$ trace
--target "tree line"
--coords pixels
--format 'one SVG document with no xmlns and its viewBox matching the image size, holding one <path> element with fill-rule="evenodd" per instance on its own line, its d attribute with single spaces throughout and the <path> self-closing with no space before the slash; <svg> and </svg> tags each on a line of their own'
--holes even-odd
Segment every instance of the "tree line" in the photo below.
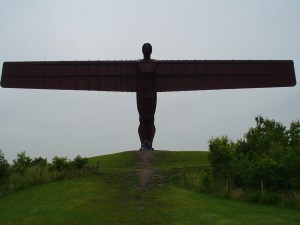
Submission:
<svg viewBox="0 0 300 225">
<path fill-rule="evenodd" d="M 0 149 L 0 196 L 10 193 L 23 188 L 31 186 L 36 184 L 43 183 L 55 180 L 66 179 L 94 172 L 98 172 L 99 168 L 95 165 L 88 165 L 88 158 L 78 155 L 72 161 L 66 157 L 61 157 L 55 156 L 49 164 L 47 158 L 38 157 L 33 159 L 27 155 L 25 151 L 21 152 L 17 154 L 17 158 L 12 161 L 12 164 L 9 164 L 5 158 L 4 154 Z"/>
<path fill-rule="evenodd" d="M 295 191 L 300 190 L 300 122 L 298 121 L 291 122 L 288 130 L 282 123 L 259 116 L 255 117 L 256 126 L 251 128 L 245 133 L 243 137 L 235 142 L 231 140 L 226 136 L 209 139 L 209 158 L 214 178 L 223 179 L 239 188 L 246 189 L 255 189 L 259 188 L 263 190 L 266 189 L 273 191 Z"/>
</svg>

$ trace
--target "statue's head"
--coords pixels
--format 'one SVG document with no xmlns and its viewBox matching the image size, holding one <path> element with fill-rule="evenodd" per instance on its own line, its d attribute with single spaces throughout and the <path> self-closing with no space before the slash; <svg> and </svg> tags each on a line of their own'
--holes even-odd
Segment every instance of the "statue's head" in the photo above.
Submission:
<svg viewBox="0 0 300 225">
<path fill-rule="evenodd" d="M 144 55 L 144 59 L 147 60 L 151 59 L 150 54 L 151 56 L 152 51 L 152 47 L 150 43 L 145 43 L 142 48 L 142 51 Z"/>
</svg>

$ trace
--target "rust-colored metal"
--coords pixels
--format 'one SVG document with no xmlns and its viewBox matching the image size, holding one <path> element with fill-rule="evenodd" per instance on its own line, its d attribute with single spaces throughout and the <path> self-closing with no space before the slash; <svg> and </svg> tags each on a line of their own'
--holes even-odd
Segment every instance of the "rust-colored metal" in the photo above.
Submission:
<svg viewBox="0 0 300 225">
<path fill-rule="evenodd" d="M 57 89 L 70 90 L 87 90 L 102 91 L 125 92 L 136 92 L 140 124 L 138 130 L 140 138 L 141 144 L 148 142 L 151 148 L 155 132 L 154 120 L 157 98 L 157 92 L 226 89 L 249 88 L 281 87 L 296 86 L 296 81 L 293 61 L 289 60 L 173 60 L 151 60 L 152 47 L 149 43 L 145 43 L 142 48 L 144 56 L 143 60 L 125 61 L 62 61 L 40 62 L 5 62 L 3 66 L 1 82 L 1 86 L 5 88 Z"/>
<path fill-rule="evenodd" d="M 135 61 L 106 61 L 66 62 L 61 62 L 5 62 L 3 65 L 1 84 L 2 87 L 19 88 L 44 89 L 82 90 L 108 91 L 135 92 L 136 88 L 136 81 L 137 67 Z"/>
</svg>

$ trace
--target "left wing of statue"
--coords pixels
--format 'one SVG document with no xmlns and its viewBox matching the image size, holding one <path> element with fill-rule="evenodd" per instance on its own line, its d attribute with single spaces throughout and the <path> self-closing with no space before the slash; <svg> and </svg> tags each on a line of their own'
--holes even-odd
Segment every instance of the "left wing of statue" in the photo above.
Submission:
<svg viewBox="0 0 300 225">
<path fill-rule="evenodd" d="M 47 89 L 70 90 L 85 90 L 106 91 L 129 92 L 136 92 L 136 76 L 138 72 L 138 67 L 136 61 L 52 61 L 46 62 L 5 62 L 3 66 L 1 82 L 1 87 L 16 88 Z"/>
<path fill-rule="evenodd" d="M 280 87 L 294 86 L 296 83 L 295 73 L 293 63 L 291 60 L 180 60 L 176 61 L 170 60 L 156 60 L 156 92 L 180 91 L 201 90 L 226 89 L 249 88 Z"/>
</svg>

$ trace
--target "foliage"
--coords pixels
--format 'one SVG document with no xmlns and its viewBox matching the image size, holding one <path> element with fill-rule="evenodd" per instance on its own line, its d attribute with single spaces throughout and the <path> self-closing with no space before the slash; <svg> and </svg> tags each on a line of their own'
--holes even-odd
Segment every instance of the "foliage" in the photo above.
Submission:
<svg viewBox="0 0 300 225">
<path fill-rule="evenodd" d="M 80 170 L 84 168 L 84 167 L 88 162 L 88 158 L 84 157 L 86 158 L 83 158 L 79 155 L 75 157 L 74 160 L 74 165 L 76 169 Z"/>
<path fill-rule="evenodd" d="M 67 157 L 60 157 L 56 156 L 52 159 L 52 163 L 51 168 L 52 168 L 58 172 L 62 172 L 69 167 L 69 159 L 68 161 Z"/>
<path fill-rule="evenodd" d="M 25 151 L 21 152 L 17 154 L 17 158 L 13 160 L 13 164 L 14 165 L 10 166 L 0 149 L 0 196 L 13 192 L 17 190 L 29 187 L 34 185 L 51 181 L 72 178 L 81 175 L 89 174 L 94 173 L 95 170 L 93 166 L 87 165 L 88 159 L 80 156 L 79 155 L 74 158 L 74 160 L 70 160 L 66 157 L 60 157 L 56 156 L 52 159 L 52 163 L 48 165 L 47 159 L 40 157 L 32 159 L 27 155 Z M 95 171 L 98 172 L 99 170 Z"/>
<path fill-rule="evenodd" d="M 2 151 L 1 149 L 0 152 L 0 182 L 4 180 L 8 177 L 9 173 L 9 164 L 7 160 L 6 160 L 3 152 Z"/>
<path fill-rule="evenodd" d="M 13 168 L 20 172 L 23 172 L 25 168 L 27 168 L 31 166 L 32 160 L 29 156 L 27 156 L 25 151 L 23 151 L 17 154 L 17 159 L 14 159 L 13 162 Z"/>
<path fill-rule="evenodd" d="M 259 116 L 255 118 L 256 126 L 251 128 L 245 133 L 244 138 L 239 140 L 235 143 L 225 136 L 221 137 L 213 138 L 209 140 L 209 158 L 214 176 L 229 179 L 238 187 L 247 188 L 261 188 L 261 182 L 263 182 L 264 187 L 275 191 L 282 190 L 299 190 L 300 186 L 300 179 L 299 175 L 300 169 L 300 121 L 292 122 L 289 130 L 279 122 Z"/>
<path fill-rule="evenodd" d="M 229 140 L 227 136 L 224 136 L 213 139 L 212 138 L 209 142 L 209 147 L 210 151 L 208 155 L 208 158 L 211 164 L 212 170 L 215 175 L 222 176 L 226 178 L 229 177 L 232 170 L 233 162 L 233 157 L 234 151 L 233 153 L 234 143 L 230 140 Z"/>
<path fill-rule="evenodd" d="M 36 166 L 45 167 L 48 165 L 47 158 L 37 157 L 39 158 L 34 158 L 32 162 L 32 166 Z"/>
<path fill-rule="evenodd" d="M 196 192 L 169 182 L 142 192 L 138 191 L 139 180 L 128 178 L 127 174 L 134 174 L 144 168 L 138 163 L 136 152 L 123 152 L 117 154 L 95 157 L 91 160 L 89 158 L 89 163 L 100 162 L 102 171 L 101 176 L 97 175 L 80 176 L 74 179 L 70 179 L 40 185 L 17 192 L 0 200 L 0 224 L 29 224 L 33 225 L 38 224 L 52 225 L 69 224 L 90 224 L 142 224 L 146 225 L 159 224 L 169 225 L 174 224 L 180 225 L 195 224 L 241 224 L 245 225 L 260 224 L 268 225 L 281 224 L 295 225 L 300 223 L 300 210 L 292 210 L 284 208 L 263 206 L 234 201 L 230 201 L 217 197 Z M 184 173 L 190 181 L 195 180 L 194 184 L 198 185 L 198 174 L 203 172 L 200 168 L 207 165 L 207 152 L 202 152 L 154 151 L 154 157 L 151 164 L 147 169 L 154 170 L 157 176 L 161 176 L 168 172 Z M 198 157 L 198 165 L 194 159 Z"/>
</svg>

